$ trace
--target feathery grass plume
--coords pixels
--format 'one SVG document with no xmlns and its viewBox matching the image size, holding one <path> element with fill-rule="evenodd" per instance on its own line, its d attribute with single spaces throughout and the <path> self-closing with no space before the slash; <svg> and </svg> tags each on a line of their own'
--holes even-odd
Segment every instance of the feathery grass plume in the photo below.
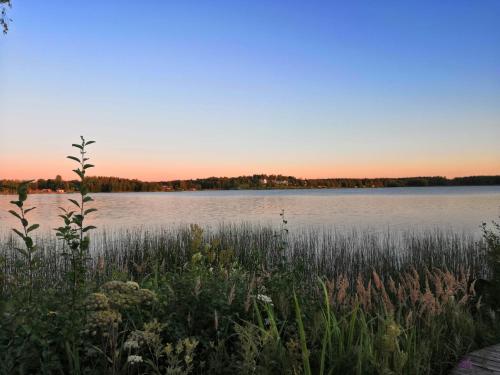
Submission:
<svg viewBox="0 0 500 375">
<path fill-rule="evenodd" d="M 337 280 L 336 285 L 337 285 L 337 289 L 336 302 L 340 305 L 347 303 L 348 291 L 349 285 L 349 281 L 346 275 L 340 275 Z"/>
</svg>

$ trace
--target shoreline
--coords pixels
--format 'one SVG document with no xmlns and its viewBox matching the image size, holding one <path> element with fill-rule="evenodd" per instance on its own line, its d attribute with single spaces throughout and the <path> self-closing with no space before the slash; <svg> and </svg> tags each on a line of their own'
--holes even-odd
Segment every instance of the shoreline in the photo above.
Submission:
<svg viewBox="0 0 500 375">
<path fill-rule="evenodd" d="M 350 187 L 285 187 L 259 188 L 225 189 L 195 189 L 173 190 L 158 190 L 136 191 L 101 191 L 89 192 L 93 194 L 97 193 L 101 194 L 114 193 L 169 193 L 192 192 L 221 191 L 270 191 L 293 190 L 350 190 L 361 189 L 365 190 L 386 189 L 411 188 L 436 188 L 459 187 L 500 187 L 500 184 L 462 184 L 458 185 L 437 185 L 415 186 L 380 186 L 372 187 L 368 186 Z M 79 192 L 76 190 L 74 191 L 59 192 L 53 191 L 50 192 L 46 191 L 29 191 L 28 194 L 39 195 L 60 195 L 75 194 Z M 9 195 L 16 196 L 17 192 L 0 192 L 0 196 L 5 196 Z"/>
</svg>

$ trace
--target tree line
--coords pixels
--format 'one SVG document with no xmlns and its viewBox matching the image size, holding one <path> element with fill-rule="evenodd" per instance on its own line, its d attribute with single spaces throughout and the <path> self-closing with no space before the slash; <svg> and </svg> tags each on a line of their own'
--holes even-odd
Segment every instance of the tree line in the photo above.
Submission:
<svg viewBox="0 0 500 375">
<path fill-rule="evenodd" d="M 105 177 L 100 176 L 96 177 L 88 177 L 86 182 L 90 192 L 137 192 L 162 191 L 162 184 L 158 182 L 148 182 L 135 179 L 130 179 L 114 177 Z M 54 192 L 72 192 L 78 189 L 78 180 L 63 180 L 61 176 L 57 176 L 53 179 L 38 179 L 33 181 L 29 186 L 31 192 L 47 193 Z M 4 179 L 0 181 L 0 193 L 16 193 L 18 185 L 23 181 L 15 180 L 10 180 Z"/>
<path fill-rule="evenodd" d="M 483 185 L 500 185 L 500 175 L 494 176 L 478 176 L 460 177 L 449 179 L 442 177 L 375 178 L 336 178 L 314 179 L 302 179 L 291 176 L 258 174 L 260 175 L 232 177 L 213 177 L 197 179 L 151 182 L 125 178 L 98 176 L 94 177 L 88 177 L 88 187 L 90 192 L 146 192 L 169 191 L 207 190 L 271 189 L 351 188 L 413 187 L 432 186 L 460 186 Z M 78 189 L 78 180 L 63 180 L 59 175 L 52 179 L 36 179 L 29 186 L 31 192 L 71 192 Z M 19 184 L 23 181 L 16 180 L 0 179 L 0 193 L 15 193 Z"/>
</svg>

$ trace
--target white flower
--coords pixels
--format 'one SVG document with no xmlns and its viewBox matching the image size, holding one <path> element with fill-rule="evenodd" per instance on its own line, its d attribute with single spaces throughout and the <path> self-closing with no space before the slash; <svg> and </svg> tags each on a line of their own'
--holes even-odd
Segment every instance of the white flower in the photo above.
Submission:
<svg viewBox="0 0 500 375">
<path fill-rule="evenodd" d="M 268 296 L 262 294 L 258 294 L 257 296 L 257 300 L 261 301 L 262 302 L 267 303 L 272 305 L 272 299 Z"/>
<path fill-rule="evenodd" d="M 128 350 L 132 349 L 136 349 L 139 348 L 139 343 L 135 340 L 126 340 L 123 345 L 124 349 Z"/>
<path fill-rule="evenodd" d="M 131 364 L 135 364 L 143 362 L 143 360 L 142 356 L 136 355 L 129 355 L 127 359 L 127 362 Z"/>
</svg>

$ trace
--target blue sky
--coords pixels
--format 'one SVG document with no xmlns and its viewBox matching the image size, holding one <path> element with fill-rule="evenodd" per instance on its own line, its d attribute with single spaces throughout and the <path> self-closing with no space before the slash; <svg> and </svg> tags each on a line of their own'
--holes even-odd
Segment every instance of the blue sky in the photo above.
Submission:
<svg viewBox="0 0 500 375">
<path fill-rule="evenodd" d="M 500 174 L 500 1 L 355 1 L 351 2 L 247 1 L 54 1 L 14 0 L 10 14 L 13 19 L 9 35 L 0 37 L 0 178 L 20 178 L 70 176 L 70 162 L 63 159 L 80 133 L 97 140 L 94 150 L 95 174 L 142 178 L 148 180 L 261 173 L 280 173 L 306 177 L 369 177 L 380 176 Z"/>
</svg>

